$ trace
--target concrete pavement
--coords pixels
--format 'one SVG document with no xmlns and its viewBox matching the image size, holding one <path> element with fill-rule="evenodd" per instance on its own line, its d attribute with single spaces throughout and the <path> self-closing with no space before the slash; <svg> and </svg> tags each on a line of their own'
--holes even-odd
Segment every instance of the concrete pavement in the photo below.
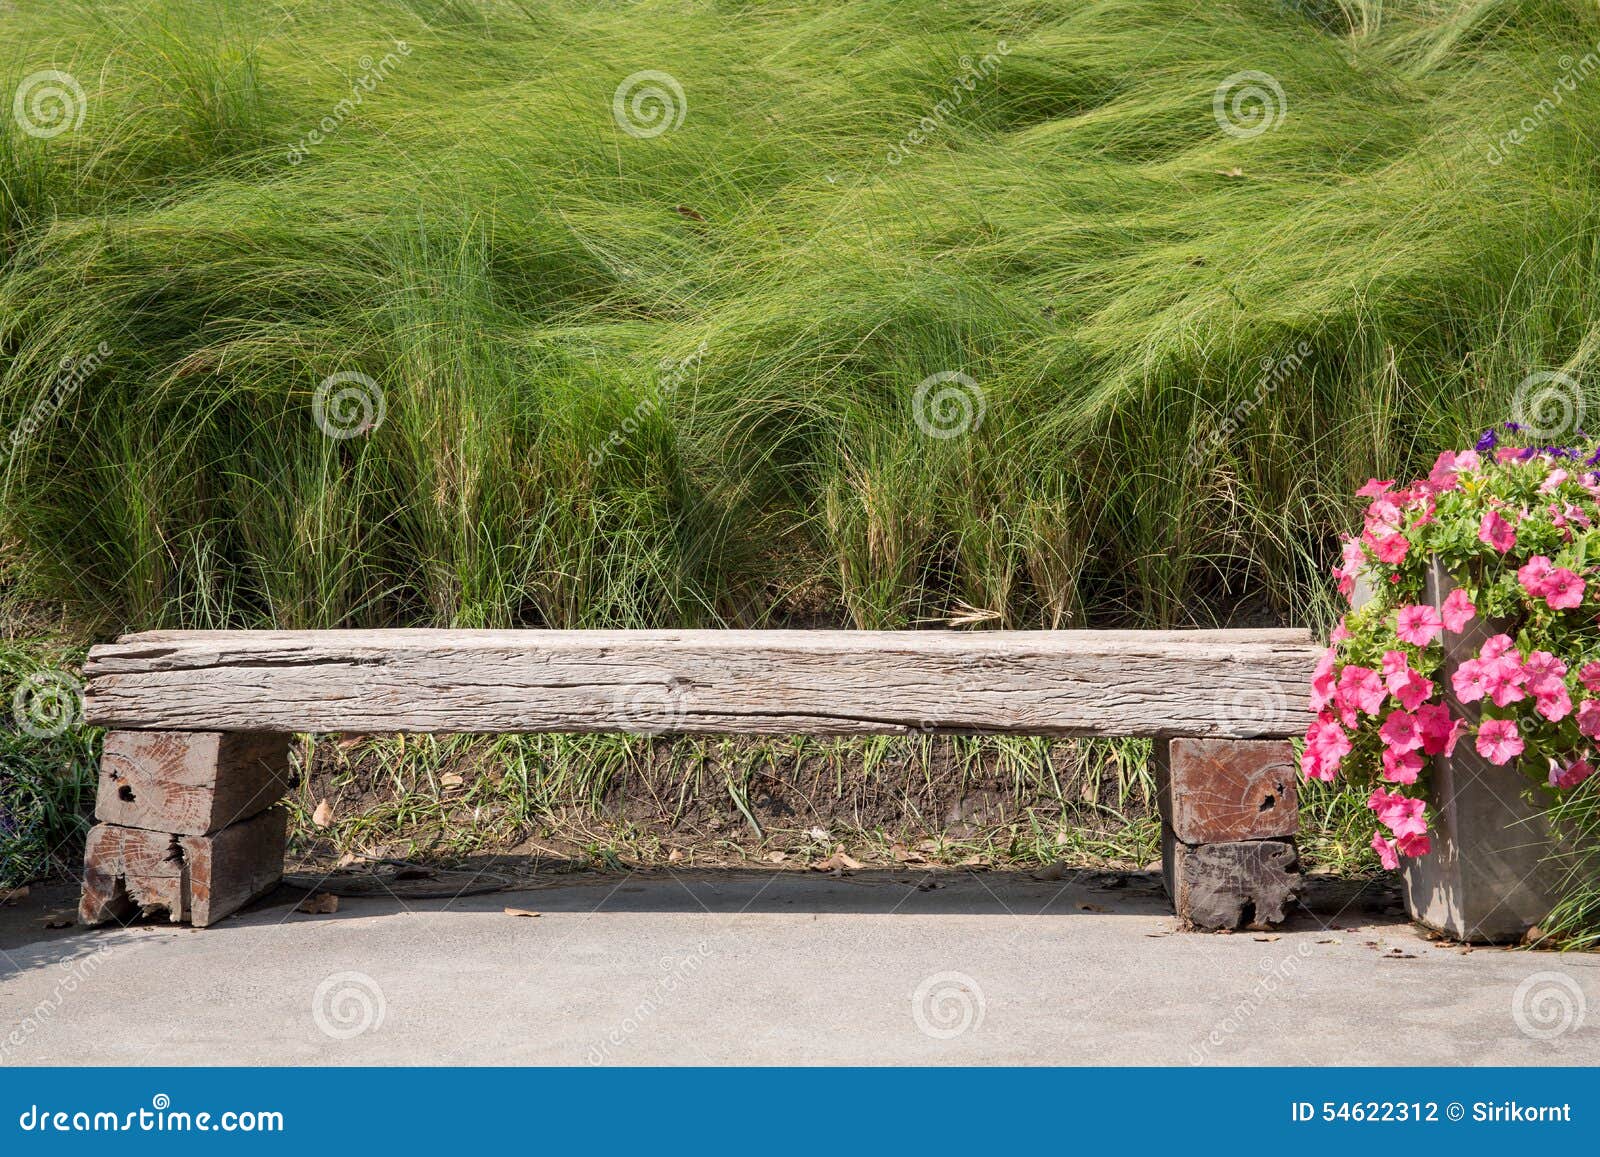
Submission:
<svg viewBox="0 0 1600 1157">
<path fill-rule="evenodd" d="M 546 887 L 445 901 L 349 897 L 332 916 L 297 914 L 284 894 L 203 932 L 160 925 L 39 935 L 37 921 L 0 939 L 0 1061 L 9 1064 L 1193 1064 L 1600 1064 L 1600 956 L 1463 949 L 1430 943 L 1395 917 L 1380 917 L 1333 896 L 1277 934 L 1179 934 L 1153 875 L 1086 873 L 1051 882 L 1007 873 L 921 875 L 868 871 L 842 878 L 787 872 L 562 876 Z M 539 911 L 535 919 L 504 914 L 506 906 Z"/>
</svg>

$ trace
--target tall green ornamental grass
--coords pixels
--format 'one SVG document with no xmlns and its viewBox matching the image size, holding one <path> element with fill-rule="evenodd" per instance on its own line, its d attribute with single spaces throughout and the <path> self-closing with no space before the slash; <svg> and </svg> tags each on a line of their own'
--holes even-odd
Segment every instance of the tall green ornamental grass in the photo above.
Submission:
<svg viewBox="0 0 1600 1157">
<path fill-rule="evenodd" d="M 1600 412 L 1594 377 L 1600 350 L 1600 12 L 1586 0 L 1032 0 L 585 3 L 496 0 L 348 0 L 295 4 L 12 0 L 0 21 L 0 534 L 34 594 L 67 600 L 92 628 L 191 627 L 788 625 L 1046 627 L 1332 621 L 1331 563 L 1362 480 L 1423 474 L 1437 453 L 1510 416 L 1571 425 Z"/>
</svg>

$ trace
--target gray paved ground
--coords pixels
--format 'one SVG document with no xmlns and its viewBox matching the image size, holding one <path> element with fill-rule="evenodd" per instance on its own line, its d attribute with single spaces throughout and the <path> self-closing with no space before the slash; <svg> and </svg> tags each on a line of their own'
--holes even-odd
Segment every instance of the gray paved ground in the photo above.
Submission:
<svg viewBox="0 0 1600 1157">
<path fill-rule="evenodd" d="M 38 912 L 13 912 L 0 929 L 0 1016 L 20 1037 L 0 1037 L 0 1061 L 19 1064 L 425 1064 L 968 1063 L 1600 1064 L 1600 957 L 1461 949 L 1427 943 L 1406 924 L 1330 900 L 1277 936 L 1178 934 L 1150 876 L 1091 876 L 1052 882 L 999 874 L 945 877 L 943 886 L 921 891 L 912 875 L 867 872 L 843 879 L 795 874 L 574 877 L 550 887 L 453 900 L 346 899 L 335 916 L 297 915 L 287 895 L 202 932 L 162 926 L 43 934 Z M 538 910 L 538 919 L 506 916 L 505 906 Z"/>
</svg>

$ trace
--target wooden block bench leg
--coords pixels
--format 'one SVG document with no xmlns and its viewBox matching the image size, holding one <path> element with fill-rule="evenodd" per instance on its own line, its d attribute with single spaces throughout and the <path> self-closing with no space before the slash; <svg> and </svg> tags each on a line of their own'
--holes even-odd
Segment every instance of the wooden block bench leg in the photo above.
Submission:
<svg viewBox="0 0 1600 1157">
<path fill-rule="evenodd" d="M 291 787 L 287 735 L 207 732 L 112 732 L 106 736 L 96 810 L 100 822 L 88 836 L 80 919 L 87 925 L 166 910 L 173 922 L 187 920 L 199 928 L 211 924 L 271 889 L 281 878 L 287 831 L 287 812 L 275 805 Z"/>
<path fill-rule="evenodd" d="M 1155 741 L 1154 760 L 1163 826 L 1163 877 L 1177 914 L 1184 925 L 1207 930 L 1268 926 L 1282 921 L 1298 890 L 1300 878 L 1294 838 L 1298 830 L 1297 777 L 1292 747 L 1287 741 L 1232 739 L 1174 739 Z"/>
</svg>

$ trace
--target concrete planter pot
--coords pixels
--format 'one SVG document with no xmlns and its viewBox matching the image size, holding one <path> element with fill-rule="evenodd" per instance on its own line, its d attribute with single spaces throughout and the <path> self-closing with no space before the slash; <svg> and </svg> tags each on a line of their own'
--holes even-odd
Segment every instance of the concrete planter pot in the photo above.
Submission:
<svg viewBox="0 0 1600 1157">
<path fill-rule="evenodd" d="M 1495 766 L 1479 755 L 1470 741 L 1462 741 L 1450 757 L 1436 756 L 1431 760 L 1430 799 L 1435 818 L 1431 831 L 1433 848 L 1427 856 L 1402 859 L 1402 876 L 1407 908 L 1413 919 L 1463 942 L 1500 943 L 1521 941 L 1528 929 L 1543 922 L 1556 902 L 1558 885 L 1570 864 L 1570 851 L 1557 843 L 1542 811 L 1524 800 L 1529 774 L 1514 764 Z M 1454 696 L 1450 679 L 1458 664 L 1475 656 L 1485 639 L 1511 626 L 1474 619 L 1463 634 L 1444 634 L 1445 662 L 1439 674 L 1443 696 L 1453 715 L 1476 722 L 1478 704 L 1461 704 Z M 1438 607 L 1456 584 L 1435 560 L 1428 576 L 1428 599 Z"/>
</svg>

